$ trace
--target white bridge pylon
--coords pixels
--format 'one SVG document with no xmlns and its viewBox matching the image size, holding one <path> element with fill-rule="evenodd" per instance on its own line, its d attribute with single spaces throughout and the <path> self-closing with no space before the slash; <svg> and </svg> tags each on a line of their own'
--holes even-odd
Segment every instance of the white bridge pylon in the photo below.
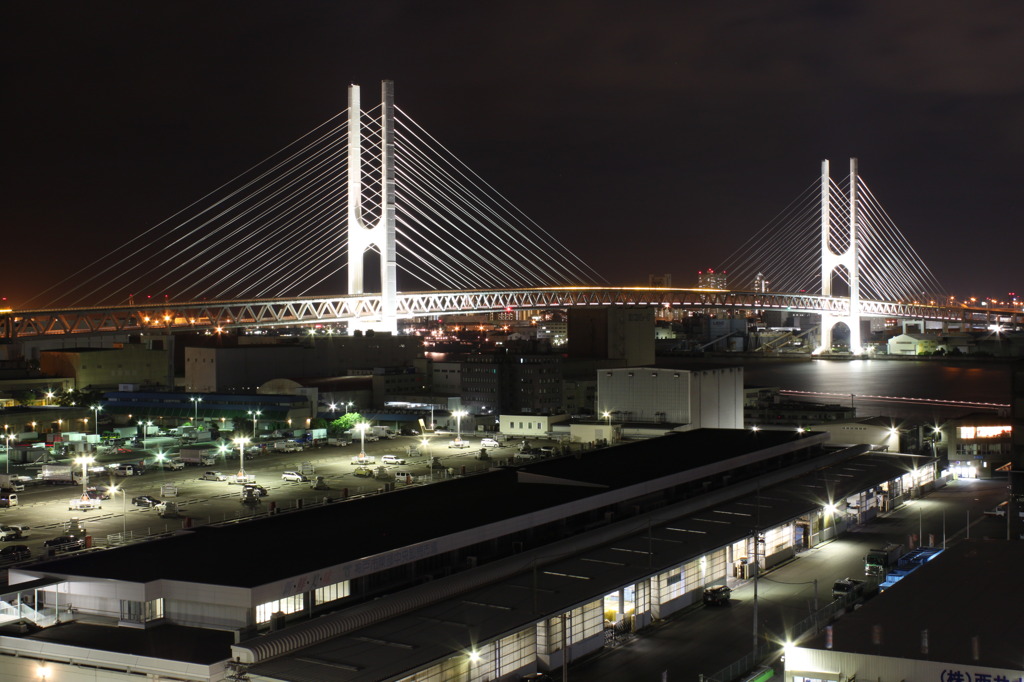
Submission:
<svg viewBox="0 0 1024 682">
<path fill-rule="evenodd" d="M 860 288 L 857 254 L 858 248 L 858 190 L 857 159 L 850 158 L 850 187 L 848 223 L 849 238 L 847 248 L 841 253 L 833 252 L 831 244 L 831 209 L 829 160 L 822 161 L 821 190 L 821 284 L 823 296 L 832 296 L 832 286 L 833 274 L 837 267 L 846 267 L 849 280 L 849 302 L 848 315 L 840 316 L 822 312 L 821 317 L 820 346 L 815 350 L 815 354 L 831 350 L 833 331 L 836 324 L 843 322 L 849 329 L 849 350 L 856 355 L 862 355 Z"/>
<path fill-rule="evenodd" d="M 364 253 L 374 247 L 380 255 L 381 306 L 379 319 L 352 320 L 348 324 L 349 333 L 358 330 L 377 330 L 397 334 L 397 286 L 395 192 L 394 90 L 392 81 L 386 79 L 382 84 L 380 177 L 381 210 L 379 218 L 373 225 L 367 225 L 363 220 L 362 191 L 362 130 L 359 86 L 354 84 L 349 87 L 348 106 L 347 221 L 348 238 L 347 265 L 349 295 L 364 294 Z"/>
</svg>

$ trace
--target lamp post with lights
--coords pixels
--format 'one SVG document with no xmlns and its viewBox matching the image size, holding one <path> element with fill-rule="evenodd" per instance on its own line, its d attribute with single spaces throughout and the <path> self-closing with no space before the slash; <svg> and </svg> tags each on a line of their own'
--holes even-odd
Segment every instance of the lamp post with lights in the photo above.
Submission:
<svg viewBox="0 0 1024 682">
<path fill-rule="evenodd" d="M 252 439 L 254 443 L 257 439 L 257 427 L 258 419 L 261 414 L 261 410 L 250 410 L 246 412 L 252 417 L 253 425 L 253 434 Z"/>
<path fill-rule="evenodd" d="M 194 415 L 193 426 L 196 426 L 198 422 L 198 407 L 200 402 L 202 402 L 202 397 L 194 396 L 189 399 L 194 405 Z"/>
<path fill-rule="evenodd" d="M 82 481 L 83 487 L 82 491 L 83 499 L 87 497 L 88 479 L 88 466 L 95 462 L 95 458 L 91 456 L 82 456 L 75 458 L 74 462 L 82 467 Z"/>
<path fill-rule="evenodd" d="M 234 442 L 238 447 L 239 451 L 240 463 L 238 476 L 242 478 L 246 477 L 244 466 L 245 446 L 250 442 L 248 438 L 242 437 L 234 439 Z"/>
<path fill-rule="evenodd" d="M 457 418 L 457 432 L 456 443 L 462 443 L 461 434 L 461 421 L 462 417 L 466 416 L 467 412 L 463 410 L 457 410 L 452 413 Z"/>
<path fill-rule="evenodd" d="M 369 426 L 368 422 L 359 422 L 355 427 L 360 433 L 360 440 L 361 444 L 360 453 L 360 459 L 365 458 L 365 433 Z"/>
<path fill-rule="evenodd" d="M 94 404 L 91 409 L 93 410 L 94 414 L 94 426 L 95 430 L 94 431 L 95 435 L 98 435 L 98 413 L 102 408 L 102 406 L 98 404 Z"/>
<path fill-rule="evenodd" d="M 109 492 L 114 495 L 121 494 L 122 498 L 122 542 L 126 534 L 126 518 L 127 514 L 126 497 L 126 492 L 123 486 L 116 485 L 109 488 Z"/>
</svg>

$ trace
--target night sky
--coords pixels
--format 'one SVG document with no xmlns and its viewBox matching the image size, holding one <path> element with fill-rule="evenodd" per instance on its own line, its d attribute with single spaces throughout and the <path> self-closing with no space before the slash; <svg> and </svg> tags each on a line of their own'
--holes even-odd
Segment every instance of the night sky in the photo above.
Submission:
<svg viewBox="0 0 1024 682">
<path fill-rule="evenodd" d="M 61 2 L 32 0 L 4 2 L 0 30 L 4 54 L 4 195 L 0 292 L 13 306 L 167 217 L 346 108 L 347 84 L 361 84 L 364 109 L 377 104 L 381 79 L 394 79 L 397 105 L 473 169 L 614 284 L 646 284 L 648 274 L 671 273 L 675 286 L 694 286 L 698 269 L 718 266 L 816 180 L 823 158 L 831 158 L 834 177 L 846 172 L 849 156 L 859 157 L 860 173 L 908 240 L 951 294 L 998 297 L 1023 289 L 1018 199 L 1024 158 L 1024 4 L 1003 2 L 618 1 L 345 1 Z"/>
</svg>

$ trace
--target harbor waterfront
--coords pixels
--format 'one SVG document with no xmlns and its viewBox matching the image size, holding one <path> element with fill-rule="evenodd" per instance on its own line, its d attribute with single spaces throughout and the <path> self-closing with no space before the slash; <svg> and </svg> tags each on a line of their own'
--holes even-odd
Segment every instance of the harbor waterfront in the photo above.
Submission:
<svg viewBox="0 0 1024 682">
<path fill-rule="evenodd" d="M 745 387 L 777 387 L 791 398 L 817 402 L 854 405 L 859 416 L 886 416 L 942 419 L 977 411 L 997 413 L 1010 402 L 1012 362 L 991 361 L 856 359 L 846 360 L 824 359 L 784 359 L 718 356 L 709 358 L 688 358 L 666 357 L 657 359 L 660 367 L 742 365 Z"/>
</svg>

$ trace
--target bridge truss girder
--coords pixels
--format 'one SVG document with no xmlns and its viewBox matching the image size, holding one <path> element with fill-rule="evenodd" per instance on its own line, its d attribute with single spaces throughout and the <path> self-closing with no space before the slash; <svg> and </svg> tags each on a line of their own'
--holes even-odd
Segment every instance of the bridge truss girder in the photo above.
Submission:
<svg viewBox="0 0 1024 682">
<path fill-rule="evenodd" d="M 236 328 L 275 327 L 374 321 L 381 319 L 382 309 L 380 294 L 363 294 L 334 297 L 314 297 L 274 300 L 168 302 L 143 305 L 20 311 L 0 314 L 3 339 L 17 339 L 48 337 L 60 335 L 222 330 Z M 714 308 L 753 311 L 777 310 L 848 316 L 849 299 L 805 294 L 766 293 L 700 289 L 667 289 L 616 287 L 566 287 L 562 288 L 415 292 L 398 294 L 395 311 L 400 319 L 527 309 L 565 309 L 587 307 L 647 307 L 689 309 Z M 859 305 L 863 316 L 890 317 L 958 323 L 974 328 L 997 324 L 1018 328 L 1024 321 L 1022 311 L 966 308 L 861 300 Z"/>
</svg>

